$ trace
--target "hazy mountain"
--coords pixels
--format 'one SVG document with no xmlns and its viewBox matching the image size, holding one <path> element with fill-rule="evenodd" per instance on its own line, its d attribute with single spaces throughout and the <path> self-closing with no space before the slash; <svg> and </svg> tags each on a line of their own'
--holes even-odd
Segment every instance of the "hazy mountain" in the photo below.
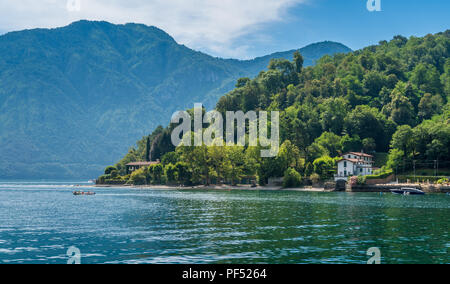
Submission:
<svg viewBox="0 0 450 284">
<path fill-rule="evenodd" d="M 238 77 L 254 77 L 266 67 L 272 58 L 291 58 L 294 51 L 278 53 L 246 61 L 215 58 L 178 44 L 165 32 L 156 28 L 138 24 L 116 25 L 105 22 L 80 21 L 59 29 L 39 29 L 8 33 L 0 38 L 0 178 L 85 178 L 97 176 L 105 166 L 114 162 L 127 151 L 126 147 L 142 136 L 151 132 L 159 124 L 166 125 L 174 111 L 193 107 L 194 102 L 202 102 L 209 108 L 213 107 L 219 97 L 232 89 Z M 324 55 L 352 51 L 340 43 L 324 42 L 311 45 L 301 49 L 307 66 Z"/>
</svg>

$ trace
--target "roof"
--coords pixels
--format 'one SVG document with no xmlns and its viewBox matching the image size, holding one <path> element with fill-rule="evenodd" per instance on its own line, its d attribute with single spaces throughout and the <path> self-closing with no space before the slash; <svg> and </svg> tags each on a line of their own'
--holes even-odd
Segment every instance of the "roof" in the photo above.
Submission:
<svg viewBox="0 0 450 284">
<path fill-rule="evenodd" d="M 342 159 L 336 162 L 339 162 L 337 163 L 344 161 L 348 161 L 354 163 L 362 162 L 362 160 L 354 159 L 350 159 L 344 158 Z"/>
<path fill-rule="evenodd" d="M 355 159 L 343 158 L 337 161 L 337 163 L 339 163 L 343 161 L 348 161 L 356 164 L 360 163 L 365 164 L 372 163 L 374 162 L 370 162 L 360 159 Z"/>
<path fill-rule="evenodd" d="M 158 164 L 161 162 L 134 162 L 126 164 L 126 166 L 149 166 Z"/>
<path fill-rule="evenodd" d="M 342 155 L 342 156 L 350 154 L 352 155 L 365 157 L 369 157 L 373 158 L 374 156 L 364 153 L 360 152 L 349 152 Z"/>
</svg>

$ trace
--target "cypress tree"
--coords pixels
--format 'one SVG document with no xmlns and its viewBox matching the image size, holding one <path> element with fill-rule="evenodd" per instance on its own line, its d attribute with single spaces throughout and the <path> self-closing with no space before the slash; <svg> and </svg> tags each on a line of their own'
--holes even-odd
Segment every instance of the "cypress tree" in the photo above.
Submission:
<svg viewBox="0 0 450 284">
<path fill-rule="evenodd" d="M 151 159 L 150 155 L 151 149 L 150 137 L 147 137 L 146 148 L 146 154 L 145 158 L 148 163 L 149 161 L 150 163 Z"/>
</svg>

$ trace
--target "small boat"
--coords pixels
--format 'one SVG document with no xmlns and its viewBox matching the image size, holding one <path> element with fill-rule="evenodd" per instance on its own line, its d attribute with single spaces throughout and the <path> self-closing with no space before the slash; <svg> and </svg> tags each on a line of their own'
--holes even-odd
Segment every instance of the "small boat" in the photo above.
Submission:
<svg viewBox="0 0 450 284">
<path fill-rule="evenodd" d="M 88 192 L 76 191 L 72 193 L 74 194 L 72 195 L 79 196 L 84 195 L 88 196 L 92 196 L 97 194 L 94 192 Z"/>
<path fill-rule="evenodd" d="M 394 194 L 401 195 L 425 195 L 425 192 L 421 190 L 414 188 L 403 188 L 399 189 L 395 189 L 390 191 Z"/>
</svg>

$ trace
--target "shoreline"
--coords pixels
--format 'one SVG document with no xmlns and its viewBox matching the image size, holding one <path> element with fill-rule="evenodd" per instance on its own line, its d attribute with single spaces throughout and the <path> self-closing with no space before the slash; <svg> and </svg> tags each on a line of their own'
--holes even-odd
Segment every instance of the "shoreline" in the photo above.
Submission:
<svg viewBox="0 0 450 284">
<path fill-rule="evenodd" d="M 321 187 L 315 187 L 293 188 L 284 188 L 280 186 L 263 186 L 253 187 L 244 185 L 238 186 L 216 185 L 204 186 L 204 185 L 188 187 L 179 186 L 157 185 L 144 185 L 140 186 L 134 185 L 95 185 L 92 187 L 99 188 L 112 188 L 129 189 L 127 188 L 136 189 L 141 189 L 164 190 L 221 190 L 228 191 L 232 190 L 253 191 L 282 191 L 305 192 L 333 192 Z"/>
<path fill-rule="evenodd" d="M 391 189 L 402 187 L 413 187 L 421 190 L 429 194 L 433 193 L 450 194 L 450 186 L 424 185 L 414 184 L 380 185 L 362 186 L 355 186 L 350 190 L 340 191 L 327 189 L 323 187 L 315 187 L 311 186 L 298 188 L 284 188 L 280 186 L 262 186 L 252 187 L 248 185 L 231 186 L 225 185 L 217 185 L 203 186 L 205 185 L 187 187 L 181 186 L 155 185 L 94 185 L 88 187 L 93 188 L 107 188 L 153 190 L 178 190 L 187 191 L 191 190 L 206 191 L 208 190 L 213 191 L 230 191 L 234 190 L 245 191 L 272 191 L 295 192 L 312 192 L 323 193 L 338 192 L 361 193 L 367 192 L 376 193 L 383 193 L 390 192 Z"/>
</svg>

